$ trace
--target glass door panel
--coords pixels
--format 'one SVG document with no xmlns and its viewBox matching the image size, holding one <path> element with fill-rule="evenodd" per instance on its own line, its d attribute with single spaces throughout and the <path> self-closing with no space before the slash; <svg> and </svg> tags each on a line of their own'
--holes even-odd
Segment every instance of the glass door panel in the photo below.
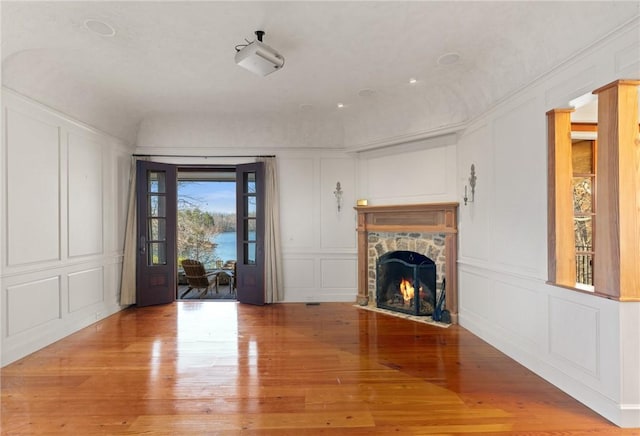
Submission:
<svg viewBox="0 0 640 436">
<path fill-rule="evenodd" d="M 264 230 L 264 185 L 263 181 L 264 175 L 264 166 L 261 162 L 252 164 L 240 165 L 236 168 L 237 183 L 237 207 L 238 253 L 237 276 L 237 291 L 238 301 L 253 304 L 264 304 Z"/>
<path fill-rule="evenodd" d="M 137 166 L 138 236 L 137 286 L 136 303 L 140 306 L 168 303 L 174 301 L 175 295 L 176 255 L 175 251 L 177 198 L 176 193 L 176 166 L 144 161 L 139 161 Z"/>
</svg>

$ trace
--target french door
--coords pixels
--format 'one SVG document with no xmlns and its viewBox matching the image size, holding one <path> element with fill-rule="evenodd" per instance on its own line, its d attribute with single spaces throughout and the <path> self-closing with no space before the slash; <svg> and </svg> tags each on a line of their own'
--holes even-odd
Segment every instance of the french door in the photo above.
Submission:
<svg viewBox="0 0 640 436">
<path fill-rule="evenodd" d="M 249 164 L 237 165 L 236 170 L 236 206 L 237 228 L 237 258 L 236 271 L 237 298 L 239 302 L 260 305 L 265 304 L 264 263 L 264 223 L 265 219 L 264 202 L 265 195 L 264 176 L 264 163 L 259 162 Z"/>
<path fill-rule="evenodd" d="M 137 290 L 137 306 L 143 306 L 172 303 L 175 299 L 177 263 L 176 247 L 177 203 L 177 171 L 175 165 L 144 161 L 137 161 L 137 198 L 138 246 L 136 284 Z M 236 273 L 237 298 L 239 302 L 260 305 L 265 304 L 264 266 L 264 199 L 265 195 L 264 176 L 264 163 L 257 163 L 238 165 L 236 171 L 237 260 Z"/>
<path fill-rule="evenodd" d="M 176 254 L 177 189 L 176 167 L 172 165 L 145 161 L 137 161 L 137 209 L 138 231 L 138 246 L 136 284 L 136 302 L 138 306 L 145 306 L 170 303 L 175 300 L 177 263 Z"/>
</svg>

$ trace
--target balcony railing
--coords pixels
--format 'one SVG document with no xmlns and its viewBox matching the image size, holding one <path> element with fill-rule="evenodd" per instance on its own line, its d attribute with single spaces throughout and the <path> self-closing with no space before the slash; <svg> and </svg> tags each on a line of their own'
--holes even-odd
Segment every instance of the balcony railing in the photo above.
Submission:
<svg viewBox="0 0 640 436">
<path fill-rule="evenodd" d="M 576 246 L 576 281 L 582 284 L 593 285 L 593 254 L 591 246 Z"/>
</svg>

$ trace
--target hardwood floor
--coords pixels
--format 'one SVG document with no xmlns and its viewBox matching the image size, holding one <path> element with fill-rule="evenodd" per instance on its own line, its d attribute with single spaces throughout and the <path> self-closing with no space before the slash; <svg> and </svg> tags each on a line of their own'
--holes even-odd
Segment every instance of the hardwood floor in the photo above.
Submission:
<svg viewBox="0 0 640 436">
<path fill-rule="evenodd" d="M 357 308 L 350 304 L 335 303 L 315 305 L 283 304 L 257 307 L 230 302 L 185 302 L 163 306 L 127 309 L 2 369 L 2 434 L 172 434 L 281 434 L 285 435 L 316 434 L 357 435 L 384 434 L 492 434 L 587 435 L 640 434 L 640 430 L 620 429 L 457 325 L 444 329 Z"/>
</svg>

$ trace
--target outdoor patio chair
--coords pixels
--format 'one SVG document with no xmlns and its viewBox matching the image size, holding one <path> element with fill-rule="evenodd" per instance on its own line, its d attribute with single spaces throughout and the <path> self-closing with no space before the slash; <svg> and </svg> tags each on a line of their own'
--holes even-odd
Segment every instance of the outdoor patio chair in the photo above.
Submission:
<svg viewBox="0 0 640 436">
<path fill-rule="evenodd" d="M 207 273 L 202 263 L 196 260 L 188 259 L 182 260 L 182 265 L 188 285 L 188 289 L 179 297 L 182 298 L 190 291 L 194 289 L 202 290 L 199 296 L 201 299 L 208 292 L 210 288 L 214 287 L 217 294 L 218 293 L 217 282 L 216 278 L 217 274 L 216 272 L 211 272 Z"/>
</svg>

